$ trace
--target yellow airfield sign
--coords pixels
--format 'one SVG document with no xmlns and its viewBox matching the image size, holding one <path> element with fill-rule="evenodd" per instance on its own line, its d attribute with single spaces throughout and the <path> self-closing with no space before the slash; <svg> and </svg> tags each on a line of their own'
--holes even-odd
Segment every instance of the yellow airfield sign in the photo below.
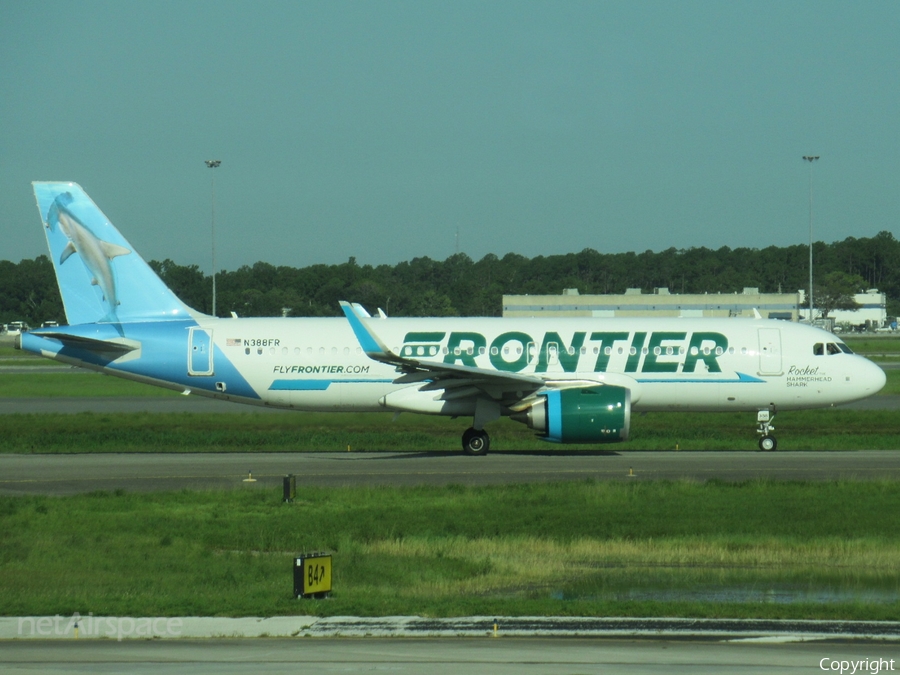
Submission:
<svg viewBox="0 0 900 675">
<path fill-rule="evenodd" d="M 295 597 L 323 597 L 332 591 L 332 555 L 323 553 L 313 553 L 299 556 L 295 558 L 294 571 L 294 591 Z"/>
</svg>

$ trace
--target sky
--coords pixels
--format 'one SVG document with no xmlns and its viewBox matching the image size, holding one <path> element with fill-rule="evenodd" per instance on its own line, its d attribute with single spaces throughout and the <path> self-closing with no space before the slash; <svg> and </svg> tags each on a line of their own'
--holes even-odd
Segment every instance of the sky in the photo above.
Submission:
<svg viewBox="0 0 900 675">
<path fill-rule="evenodd" d="M 392 264 L 422 256 L 442 260 L 460 250 L 476 260 L 489 253 L 539 256 L 593 249 L 606 253 L 698 247 L 760 247 L 808 244 L 812 181 L 814 239 L 829 242 L 890 231 L 900 239 L 900 2 L 634 0 L 579 2 L 280 1 L 0 1 L 0 260 L 17 261 L 47 252 L 30 181 L 77 181 L 145 259 L 166 260 L 211 271 L 212 189 L 214 180 L 217 269 L 233 269 L 259 261 L 299 267 L 322 263 Z M 218 169 L 207 169 L 205 159 L 222 160 Z M 813 166 L 801 156 L 820 155 Z"/>
</svg>

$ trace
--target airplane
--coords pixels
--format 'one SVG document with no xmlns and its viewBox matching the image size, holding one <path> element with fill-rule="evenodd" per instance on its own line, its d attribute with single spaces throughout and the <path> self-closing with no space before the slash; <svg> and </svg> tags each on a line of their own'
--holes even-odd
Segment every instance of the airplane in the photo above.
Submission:
<svg viewBox="0 0 900 675">
<path fill-rule="evenodd" d="M 69 325 L 36 329 L 17 337 L 17 347 L 57 361 L 148 384 L 227 401 L 302 411 L 404 412 L 473 418 L 461 439 L 465 454 L 486 455 L 491 445 L 486 425 L 504 416 L 525 424 L 548 442 L 602 444 L 628 440 L 632 414 L 648 411 L 755 411 L 760 451 L 776 451 L 773 421 L 776 411 L 830 407 L 875 395 L 886 383 L 885 373 L 829 332 L 803 324 L 758 318 L 388 318 L 380 309 L 374 317 L 358 304 L 341 301 L 342 318 L 219 318 L 203 314 L 185 305 L 147 265 L 77 183 L 34 182 L 33 186 Z"/>
</svg>

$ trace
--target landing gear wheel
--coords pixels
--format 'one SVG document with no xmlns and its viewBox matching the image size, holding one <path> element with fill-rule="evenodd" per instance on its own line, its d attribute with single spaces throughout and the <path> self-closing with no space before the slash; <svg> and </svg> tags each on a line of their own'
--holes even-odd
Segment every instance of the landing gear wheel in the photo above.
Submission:
<svg viewBox="0 0 900 675">
<path fill-rule="evenodd" d="M 775 437 L 770 435 L 763 435 L 759 440 L 759 447 L 761 451 L 775 451 L 777 448 L 777 441 Z"/>
<path fill-rule="evenodd" d="M 473 456 L 482 456 L 488 453 L 490 445 L 489 435 L 485 431 L 469 428 L 462 434 L 462 444 L 464 453 Z"/>
</svg>

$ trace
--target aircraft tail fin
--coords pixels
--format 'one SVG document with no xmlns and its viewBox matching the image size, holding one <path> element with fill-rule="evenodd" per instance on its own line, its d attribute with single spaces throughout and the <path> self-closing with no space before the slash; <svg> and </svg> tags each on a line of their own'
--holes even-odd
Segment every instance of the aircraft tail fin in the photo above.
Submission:
<svg viewBox="0 0 900 675">
<path fill-rule="evenodd" d="M 34 182 L 33 186 L 68 321 L 71 325 L 102 322 L 122 323 L 134 321 L 186 319 L 198 314 L 183 304 L 136 252 L 79 185 L 69 182 Z"/>
</svg>

